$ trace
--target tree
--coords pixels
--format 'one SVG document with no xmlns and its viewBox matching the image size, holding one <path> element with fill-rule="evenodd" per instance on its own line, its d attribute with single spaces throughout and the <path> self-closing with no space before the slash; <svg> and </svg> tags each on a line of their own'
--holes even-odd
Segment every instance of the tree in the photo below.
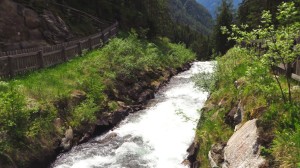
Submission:
<svg viewBox="0 0 300 168">
<path fill-rule="evenodd" d="M 286 72 L 285 77 L 288 86 L 287 95 L 283 88 L 283 84 L 276 75 L 274 77 L 280 89 L 284 102 L 292 102 L 291 93 L 291 65 L 295 60 L 300 53 L 300 44 L 295 44 L 295 39 L 299 37 L 300 31 L 300 23 L 296 20 L 298 20 L 298 11 L 296 7 L 294 2 L 289 2 L 287 3 L 283 3 L 278 7 L 278 11 L 276 17 L 271 15 L 270 11 L 263 11 L 261 19 L 261 25 L 257 26 L 259 27 L 248 32 L 246 31 L 249 26 L 247 25 L 243 25 L 240 27 L 232 24 L 231 33 L 226 27 L 222 27 L 223 32 L 228 35 L 229 34 L 233 35 L 228 39 L 235 40 L 239 44 L 248 45 L 252 43 L 263 43 L 265 49 L 266 49 L 262 55 L 258 54 L 261 61 L 264 65 L 269 67 L 275 74 L 275 67 L 281 64 Z M 276 26 L 272 21 L 272 17 L 276 18 L 276 22 L 280 24 Z M 251 46 L 256 48 L 258 46 Z"/>
<path fill-rule="evenodd" d="M 230 30 L 230 26 L 233 22 L 233 11 L 232 2 L 227 0 L 222 0 L 222 3 L 219 9 L 219 13 L 217 15 L 217 21 L 216 25 L 214 29 L 214 41 L 215 45 L 214 47 L 216 54 L 221 53 L 222 55 L 226 53 L 228 49 L 230 49 L 234 45 L 233 41 L 228 40 L 228 36 L 227 34 L 223 34 L 221 30 L 221 27 L 225 27 Z"/>
</svg>

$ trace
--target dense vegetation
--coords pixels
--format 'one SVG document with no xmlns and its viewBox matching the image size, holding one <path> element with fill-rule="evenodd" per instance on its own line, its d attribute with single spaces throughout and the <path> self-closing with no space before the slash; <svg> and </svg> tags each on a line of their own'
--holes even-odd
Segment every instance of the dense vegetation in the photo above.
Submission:
<svg viewBox="0 0 300 168">
<path fill-rule="evenodd" d="M 83 129 L 89 129 L 88 125 L 95 122 L 97 116 L 101 116 L 105 112 L 111 112 L 118 108 L 117 100 L 110 97 L 107 93 L 117 91 L 116 87 L 121 78 L 127 78 L 133 80 L 141 73 L 156 71 L 164 71 L 171 68 L 177 68 L 189 61 L 195 60 L 195 54 L 189 50 L 182 44 L 171 44 L 167 38 L 156 39 L 154 43 L 148 43 L 147 41 L 138 39 L 136 34 L 132 34 L 125 38 L 116 38 L 110 41 L 110 43 L 102 49 L 91 52 L 66 63 L 53 68 L 37 71 L 30 74 L 6 81 L 0 81 L 0 121 L 1 125 L 0 130 L 0 161 L 10 158 L 16 162 L 18 166 L 23 167 L 32 159 L 37 156 L 45 156 L 49 150 L 51 151 L 56 142 L 70 125 L 76 133 Z M 83 99 L 73 99 L 71 95 L 75 93 L 79 93 L 85 96 Z M 58 118 L 63 121 L 61 127 L 52 123 Z M 122 101 L 129 104 L 135 102 L 129 98 Z"/>
<path fill-rule="evenodd" d="M 227 0 L 222 0 L 217 17 L 215 26 L 214 27 L 212 43 L 213 43 L 214 54 L 218 55 L 222 55 L 226 53 L 228 49 L 230 49 L 234 45 L 233 41 L 229 40 L 228 39 L 228 35 L 222 33 L 221 28 L 221 27 L 225 27 L 229 29 L 230 31 L 230 27 L 232 23 L 233 25 L 234 16 L 233 11 L 233 7 L 231 2 Z"/>
<path fill-rule="evenodd" d="M 28 1 L 20 0 L 15 0 L 29 6 L 37 11 L 43 11 L 43 9 L 51 10 L 55 12 L 65 20 L 75 34 L 84 35 L 90 34 L 92 31 L 96 31 L 98 27 L 103 28 L 108 25 L 108 22 L 113 22 L 117 20 L 119 22 L 121 30 L 125 31 L 130 31 L 132 28 L 136 30 L 140 37 L 150 39 L 155 39 L 155 37 L 168 37 L 171 41 L 176 43 L 183 42 L 196 53 L 199 59 L 207 59 L 210 54 L 210 46 L 208 45 L 209 38 L 213 25 L 212 17 L 206 9 L 194 0 L 111 0 L 90 0 L 88 3 L 84 0 L 54 0 L 50 1 L 42 0 L 32 0 Z M 103 21 L 103 24 L 94 25 L 90 20 L 77 14 L 79 12 L 72 12 L 64 7 L 58 6 L 50 2 L 55 2 L 78 9 L 99 18 Z"/>
<path fill-rule="evenodd" d="M 277 10 L 265 11 L 259 15 L 255 16 L 258 12 L 247 13 L 248 17 L 244 23 L 251 23 L 251 25 L 232 26 L 222 27 L 223 31 L 227 32 L 226 36 L 237 43 L 236 47 L 229 50 L 224 56 L 217 58 L 216 73 L 210 79 L 209 83 L 197 82 L 201 86 L 208 86 L 212 94 L 209 99 L 206 106 L 203 110 L 203 114 L 197 132 L 200 148 L 198 159 L 203 167 L 209 167 L 209 162 L 207 156 L 208 152 L 213 144 L 226 142 L 232 134 L 233 130 L 232 126 L 225 123 L 224 118 L 227 113 L 239 104 L 242 105 L 244 112 L 243 122 L 257 118 L 261 138 L 259 143 L 263 146 L 262 155 L 269 160 L 269 167 L 299 167 L 300 165 L 300 105 L 300 90 L 299 83 L 291 79 L 290 65 L 299 55 L 299 44 L 295 44 L 295 40 L 300 36 L 299 22 L 298 3 L 289 2 L 291 3 L 284 3 L 277 7 Z M 287 73 L 281 75 L 276 73 L 276 66 L 281 63 Z M 252 4 L 251 8 L 255 6 L 260 6 L 265 9 L 272 9 L 275 7 L 266 6 L 260 1 Z M 243 1 L 242 9 L 251 3 L 253 1 Z M 198 79 L 203 80 L 203 74 L 199 74 Z M 261 45 L 249 45 L 254 42 L 263 44 Z"/>
<path fill-rule="evenodd" d="M 172 19 L 175 23 L 179 23 L 184 25 L 188 25 L 193 30 L 195 30 L 204 34 L 209 34 L 211 33 L 211 29 L 213 26 L 212 18 L 207 9 L 200 5 L 194 0 L 169 0 L 169 3 L 170 15 Z"/>
</svg>

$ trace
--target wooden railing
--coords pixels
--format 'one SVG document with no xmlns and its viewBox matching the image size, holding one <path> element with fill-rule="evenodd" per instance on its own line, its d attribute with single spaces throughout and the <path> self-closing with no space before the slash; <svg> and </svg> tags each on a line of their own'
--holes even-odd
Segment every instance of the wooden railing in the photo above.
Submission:
<svg viewBox="0 0 300 168">
<path fill-rule="evenodd" d="M 293 79 L 300 82 L 300 55 L 299 57 L 295 59 L 295 60 L 291 65 L 291 75 L 292 79 Z M 262 53 L 266 51 L 265 45 L 266 46 L 264 42 L 260 41 L 254 41 L 250 44 L 246 45 L 242 45 L 243 47 L 250 48 L 254 48 L 256 52 Z M 276 68 L 276 72 L 281 74 L 285 74 L 286 72 L 286 71 L 283 65 L 278 65 Z M 295 42 L 299 44 L 299 41 L 297 41 Z"/>
<path fill-rule="evenodd" d="M 10 51 L 0 53 L 0 77 L 11 77 L 31 71 L 52 66 L 65 62 L 75 57 L 82 55 L 83 51 L 86 50 L 88 51 L 97 48 L 101 47 L 108 42 L 110 38 L 116 36 L 118 29 L 118 22 L 116 22 L 110 26 L 102 31 L 93 35 L 77 40 L 72 41 L 52 46 L 36 48 L 24 49 L 20 50 Z"/>
</svg>

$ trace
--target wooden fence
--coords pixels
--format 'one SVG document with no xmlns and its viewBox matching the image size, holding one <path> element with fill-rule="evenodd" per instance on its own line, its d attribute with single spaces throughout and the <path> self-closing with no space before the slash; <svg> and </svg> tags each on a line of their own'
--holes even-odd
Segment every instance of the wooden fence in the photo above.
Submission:
<svg viewBox="0 0 300 168">
<path fill-rule="evenodd" d="M 89 51 L 95 48 L 99 48 L 109 41 L 109 38 L 116 36 L 118 29 L 118 22 L 116 22 L 110 26 L 102 31 L 93 35 L 77 40 L 72 41 L 52 46 L 46 47 L 34 48 L 26 49 L 4 52 L 0 53 L 0 77 L 12 77 L 19 74 L 23 74 L 27 72 L 56 65 L 67 61 L 75 57 L 82 55 L 83 51 L 85 50 Z"/>
<path fill-rule="evenodd" d="M 291 69 L 292 77 L 293 79 L 300 82 L 300 55 L 291 65 Z M 256 51 L 260 53 L 261 53 L 265 52 L 266 48 L 264 42 L 259 42 L 253 41 L 255 42 L 251 42 L 253 43 L 246 45 L 248 46 L 242 45 L 244 47 L 251 48 L 255 48 L 255 52 Z M 285 67 L 282 65 L 278 65 L 276 68 L 277 73 L 284 74 L 286 73 Z M 299 43 L 299 41 L 296 42 Z"/>
</svg>

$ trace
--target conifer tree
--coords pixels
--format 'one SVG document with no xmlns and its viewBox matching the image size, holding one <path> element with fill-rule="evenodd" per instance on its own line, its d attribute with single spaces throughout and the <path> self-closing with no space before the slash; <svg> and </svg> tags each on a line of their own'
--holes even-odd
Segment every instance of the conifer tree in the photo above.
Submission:
<svg viewBox="0 0 300 168">
<path fill-rule="evenodd" d="M 222 55 L 226 53 L 228 49 L 230 49 L 235 44 L 231 41 L 228 41 L 228 35 L 222 33 L 221 28 L 222 27 L 226 26 L 229 30 L 230 28 L 230 26 L 233 22 L 233 8 L 232 1 L 228 0 L 222 0 L 222 3 L 217 14 L 217 20 L 214 31 L 214 41 L 215 45 L 214 48 L 216 53 L 218 54 L 222 54 Z"/>
</svg>

